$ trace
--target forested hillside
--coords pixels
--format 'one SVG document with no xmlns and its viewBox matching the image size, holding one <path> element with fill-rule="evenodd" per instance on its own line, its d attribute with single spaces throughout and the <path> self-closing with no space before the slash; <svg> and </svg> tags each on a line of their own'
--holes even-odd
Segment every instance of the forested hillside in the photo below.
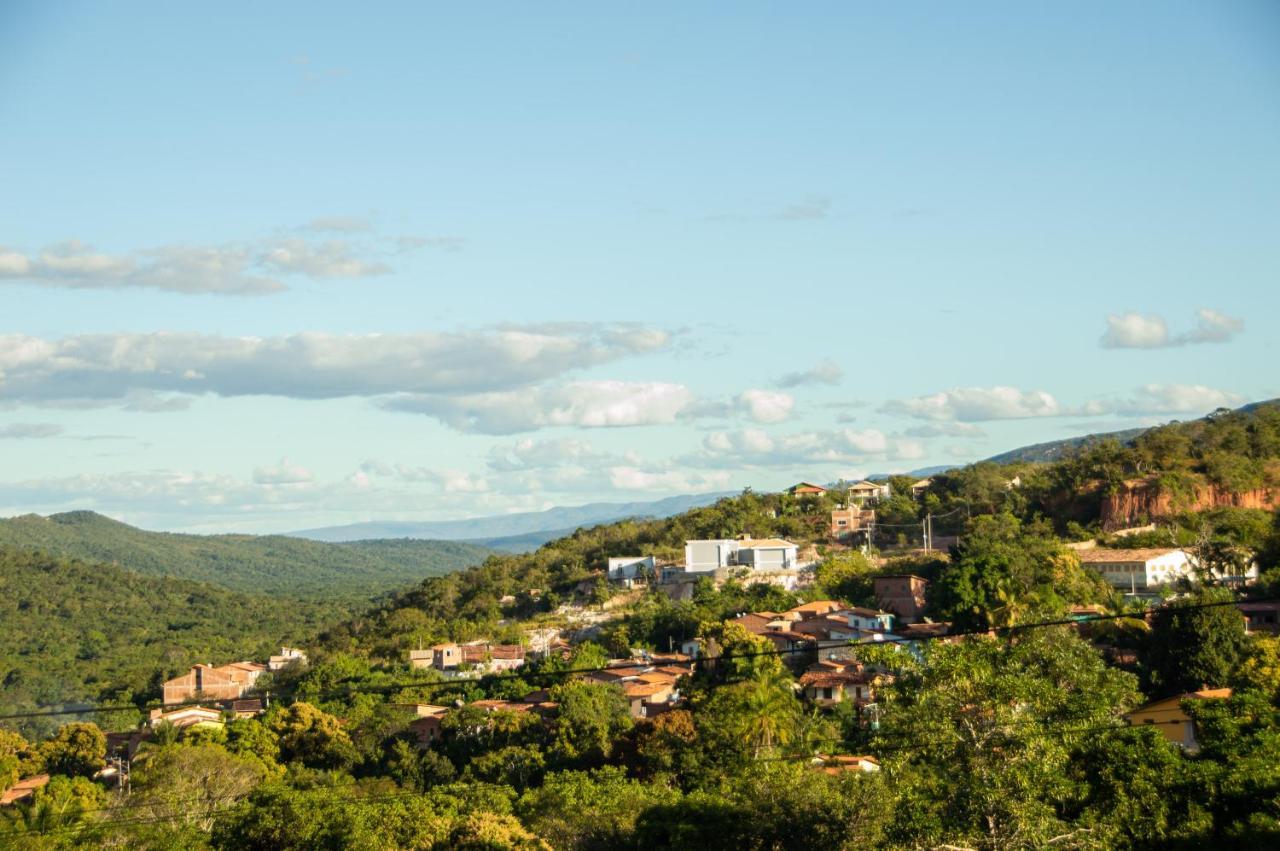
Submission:
<svg viewBox="0 0 1280 851">
<path fill-rule="evenodd" d="M 465 542 L 406 540 L 374 541 L 334 544 L 281 536 L 224 535 L 206 536 L 144 531 L 92 512 L 78 511 L 48 516 L 26 515 L 0 521 L 0 545 L 36 549 L 65 557 L 113 563 L 140 573 L 202 581 L 240 592 L 284 595 L 308 599 L 343 600 L 358 603 L 429 577 L 479 563 L 492 551 Z"/>
<path fill-rule="evenodd" d="M 0 546 L 0 714 L 83 703 L 121 703 L 140 697 L 155 698 L 159 682 L 197 662 L 221 663 L 246 658 L 263 660 L 283 644 L 306 642 L 326 621 L 338 616 L 343 608 L 320 602 L 287 602 L 265 595 L 250 595 L 188 580 L 143 575 L 111 565 L 83 562 Z"/>
</svg>

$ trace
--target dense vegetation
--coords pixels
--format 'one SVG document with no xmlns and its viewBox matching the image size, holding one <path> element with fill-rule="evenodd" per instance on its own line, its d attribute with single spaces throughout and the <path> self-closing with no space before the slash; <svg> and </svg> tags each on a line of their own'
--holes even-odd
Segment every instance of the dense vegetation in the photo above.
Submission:
<svg viewBox="0 0 1280 851">
<path fill-rule="evenodd" d="M 85 563 L 0 546 L 0 713 L 155 698 L 159 682 L 197 662 L 221 663 L 246 658 L 263 660 L 283 643 L 303 642 L 343 609 L 317 602 L 284 604 L 270 597 L 244 594 L 188 580 L 146 576 L 111 565 Z M 126 714 L 115 721 L 128 728 L 136 719 Z M 27 728 L 58 719 L 29 720 Z"/>
<path fill-rule="evenodd" d="M 308 599 L 343 600 L 359 603 L 430 576 L 446 573 L 481 562 L 491 550 L 465 542 L 408 540 L 365 541 L 335 544 L 281 536 L 224 535 L 206 536 L 143 531 L 92 512 L 79 511 L 49 516 L 27 515 L 0 521 L 0 546 L 32 548 L 71 558 L 113 563 L 140 573 L 202 581 L 237 591 L 276 594 Z"/>
</svg>

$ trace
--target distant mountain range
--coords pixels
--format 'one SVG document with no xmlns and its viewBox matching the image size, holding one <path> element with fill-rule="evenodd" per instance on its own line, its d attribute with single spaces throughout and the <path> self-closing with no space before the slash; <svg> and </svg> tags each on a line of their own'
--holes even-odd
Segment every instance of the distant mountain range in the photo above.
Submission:
<svg viewBox="0 0 1280 851">
<path fill-rule="evenodd" d="M 347 542 L 374 539 L 427 538 L 444 541 L 464 541 L 495 549 L 517 552 L 529 551 L 548 541 L 570 534 L 576 529 L 632 518 L 666 518 L 735 494 L 724 492 L 693 495 L 682 495 L 649 502 L 597 503 L 568 507 L 555 507 L 539 512 L 524 512 L 452 521 L 376 521 L 304 530 L 288 533 L 294 537 L 330 542 Z"/>
</svg>

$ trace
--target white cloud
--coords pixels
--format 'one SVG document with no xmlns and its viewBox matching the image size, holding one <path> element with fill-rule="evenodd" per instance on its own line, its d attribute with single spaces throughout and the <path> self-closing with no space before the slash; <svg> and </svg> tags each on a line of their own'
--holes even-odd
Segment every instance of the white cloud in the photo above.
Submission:
<svg viewBox="0 0 1280 851">
<path fill-rule="evenodd" d="M 1108 315 L 1107 320 L 1107 329 L 1100 341 L 1104 348 L 1158 348 L 1168 346 L 1170 338 L 1167 324 L 1163 318 L 1157 315 L 1145 315 L 1137 313 Z"/>
<path fill-rule="evenodd" d="M 185 294 L 263 295 L 288 289 L 281 277 L 302 276 L 314 279 L 359 278 L 391 272 L 391 268 L 379 258 L 429 245 L 455 251 L 462 241 L 455 237 L 401 237 L 385 249 L 368 240 L 360 246 L 339 240 L 318 241 L 298 236 L 259 239 L 218 245 L 173 244 L 116 254 L 101 252 L 74 238 L 51 245 L 31 255 L 0 247 L 0 280 L 74 289 L 106 289 L 145 288 Z M 314 220 L 302 230 L 313 233 L 333 230 L 348 233 L 369 229 L 366 220 L 333 217 Z"/>
<path fill-rule="evenodd" d="M 873 458 L 917 457 L 923 452 L 917 441 L 892 441 L 881 431 L 874 429 L 857 430 L 851 429 L 774 434 L 758 429 L 745 429 L 737 431 L 719 431 L 710 433 L 704 438 L 701 452 L 683 460 L 688 465 L 723 468 L 793 466 L 838 463 L 855 463 Z"/>
<path fill-rule="evenodd" d="M 569 371 L 660 349 L 670 340 L 664 332 L 630 326 L 569 325 L 508 327 L 488 331 L 386 335 L 341 335 L 306 333 L 270 338 L 240 338 L 181 333 L 79 335 L 54 340 L 18 335 L 0 336 L 0 400 L 34 403 L 111 402 L 173 406 L 172 396 L 140 396 L 136 394 L 218 395 L 223 396 L 269 395 L 309 399 L 395 394 L 480 393 L 519 387 L 560 376 Z M 632 406 L 650 405 L 662 411 L 661 391 L 677 385 L 629 385 L 650 388 L 630 401 Z M 618 398 L 614 407 L 596 405 L 591 417 L 626 419 L 625 400 Z M 650 414 L 632 409 L 629 416 L 638 419 Z M 413 408 L 412 396 L 404 406 Z"/>
<path fill-rule="evenodd" d="M 750 389 L 737 396 L 736 403 L 753 421 L 760 423 L 776 423 L 787 419 L 794 406 L 794 398 L 786 393 L 755 389 Z"/>
<path fill-rule="evenodd" d="M 385 274 L 392 270 L 389 266 L 381 262 L 361 260 L 354 256 L 352 248 L 345 242 L 332 240 L 321 243 L 314 243 L 297 238 L 275 240 L 264 246 L 258 261 L 262 267 L 272 272 L 284 274 L 301 274 L 314 278 L 354 278 Z"/>
<path fill-rule="evenodd" d="M 285 457 L 277 465 L 258 467 L 253 472 L 253 480 L 255 484 L 272 486 L 281 485 L 294 485 L 310 483 L 314 480 L 313 474 L 306 468 L 292 463 Z"/>
<path fill-rule="evenodd" d="M 1135 389 L 1131 397 L 1101 404 L 1106 408 L 1105 412 L 1131 416 L 1166 414 L 1190 414 L 1203 415 L 1221 407 L 1234 407 L 1244 403 L 1244 398 L 1238 394 L 1201 385 L 1167 384 L 1148 384 Z"/>
<path fill-rule="evenodd" d="M 1012 387 L 999 386 L 988 388 L 957 388 L 929 395 L 890 401 L 882 407 L 882 412 L 926 420 L 972 422 L 1058 416 L 1066 413 L 1053 396 L 1044 391 L 1023 391 Z"/>
<path fill-rule="evenodd" d="M 0 439 L 34 439 L 55 437 L 63 433 L 64 429 L 59 425 L 48 423 L 14 423 L 7 425 L 0 426 Z"/>
<path fill-rule="evenodd" d="M 621 466 L 610 469 L 610 482 L 615 489 L 623 490 L 674 492 L 690 492 L 694 493 L 724 489 L 728 484 L 730 476 L 725 472 L 698 473 L 687 471 L 651 471 L 633 467 Z"/>
<path fill-rule="evenodd" d="M 387 464 L 373 459 L 364 461 L 355 475 L 365 477 L 359 480 L 363 486 L 368 486 L 374 477 L 390 478 L 407 483 L 425 483 L 434 485 L 447 493 L 481 493 L 489 490 L 489 483 L 484 477 L 454 469 L 440 470 L 424 467 L 417 467 L 401 464 Z"/>
<path fill-rule="evenodd" d="M 1189 344 L 1226 342 L 1243 330 L 1244 326 L 1243 320 L 1233 318 L 1213 309 L 1204 308 L 1197 311 L 1197 323 L 1195 328 L 1179 336 L 1179 340 Z"/>
<path fill-rule="evenodd" d="M 488 466 L 496 472 L 509 472 L 552 469 L 569 465 L 598 465 L 610 458 L 608 454 L 595 451 L 590 442 L 574 438 L 537 440 L 525 438 L 507 447 L 496 447 L 489 452 Z"/>
<path fill-rule="evenodd" d="M 405 395 L 388 400 L 385 404 L 389 409 L 430 415 L 461 431 L 491 434 L 509 434 L 555 426 L 600 427 L 622 427 L 672 423 L 694 397 L 684 385 L 658 382 L 580 381 L 563 384 L 543 385 L 512 390 L 463 395 Z"/>
<path fill-rule="evenodd" d="M 1205 343 L 1216 343 L 1227 342 L 1243 330 L 1244 322 L 1209 308 L 1203 308 L 1197 311 L 1195 328 L 1172 336 L 1166 322 L 1160 315 L 1135 313 L 1114 314 L 1107 316 L 1107 328 L 1099 343 L 1105 348 L 1163 348 Z"/>
<path fill-rule="evenodd" d="M 844 371 L 834 360 L 826 359 L 806 370 L 788 373 L 780 377 L 776 382 L 776 386 L 785 389 L 816 384 L 837 385 L 841 383 L 844 377 Z"/>
</svg>

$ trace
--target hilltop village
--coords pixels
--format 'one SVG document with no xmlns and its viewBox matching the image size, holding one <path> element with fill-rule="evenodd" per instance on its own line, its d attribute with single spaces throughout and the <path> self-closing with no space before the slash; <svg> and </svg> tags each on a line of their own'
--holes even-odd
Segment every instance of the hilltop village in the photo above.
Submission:
<svg viewBox="0 0 1280 851">
<path fill-rule="evenodd" d="M 1056 463 L 978 464 L 929 476 L 797 484 L 779 493 L 744 493 L 666 520 L 634 520 L 581 530 L 527 555 L 495 555 L 481 566 L 430 579 L 358 615 L 256 658 L 223 657 L 164 671 L 124 700 L 11 717 L 0 741 L 4 841 L 17 847 L 420 847 L 424 848 L 793 847 L 788 833 L 841 847 L 1020 847 L 1141 847 L 1218 840 L 1246 847 L 1280 832 L 1280 800 L 1270 766 L 1280 757 L 1279 521 L 1275 518 L 1280 409 L 1269 407 L 1155 430 L 1129 446 L 1103 442 Z"/>
</svg>

